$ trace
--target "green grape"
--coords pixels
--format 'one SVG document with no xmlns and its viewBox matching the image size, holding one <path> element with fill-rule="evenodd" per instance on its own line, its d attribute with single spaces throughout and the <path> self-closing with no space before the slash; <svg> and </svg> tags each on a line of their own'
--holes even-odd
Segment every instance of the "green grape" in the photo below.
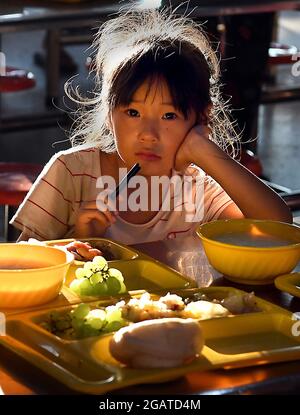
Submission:
<svg viewBox="0 0 300 415">
<path fill-rule="evenodd" d="M 109 323 L 115 321 L 122 321 L 122 313 L 120 309 L 118 307 L 114 306 L 109 306 L 105 308 L 106 314 L 106 321 Z"/>
<path fill-rule="evenodd" d="M 87 318 L 94 317 L 92 318 L 97 318 L 103 320 L 104 322 L 106 318 L 106 314 L 105 310 L 101 309 L 92 309 L 87 316 Z"/>
<path fill-rule="evenodd" d="M 97 329 L 92 328 L 90 325 L 85 325 L 84 323 L 79 329 L 77 333 L 78 338 L 82 338 L 94 336 L 98 336 L 100 333 L 101 332 Z"/>
<path fill-rule="evenodd" d="M 60 314 L 56 311 L 52 311 L 54 312 L 51 312 L 49 316 L 51 320 L 56 321 L 60 319 Z"/>
<path fill-rule="evenodd" d="M 89 296 L 93 295 L 93 287 L 88 279 L 83 279 L 81 280 L 80 281 L 80 289 L 81 295 L 84 295 Z"/>
<path fill-rule="evenodd" d="M 71 324 L 70 320 L 64 319 L 62 320 L 57 321 L 55 325 L 56 325 L 56 329 L 59 331 L 63 331 L 70 328 L 71 326 Z"/>
<path fill-rule="evenodd" d="M 123 276 L 120 270 L 113 268 L 109 268 L 108 273 L 110 277 L 113 277 L 117 279 L 121 282 L 125 281 L 124 280 Z"/>
<path fill-rule="evenodd" d="M 92 263 L 91 267 L 90 268 L 93 273 L 95 273 L 99 271 L 101 271 L 97 265 L 97 264 Z"/>
<path fill-rule="evenodd" d="M 119 330 L 119 329 L 125 325 L 126 325 L 124 321 L 114 321 L 109 323 L 103 328 L 102 332 L 107 333 Z"/>
<path fill-rule="evenodd" d="M 121 287 L 119 291 L 119 294 L 124 293 L 128 292 L 127 291 L 127 289 L 124 283 L 125 282 L 120 282 Z"/>
<path fill-rule="evenodd" d="M 77 279 L 70 284 L 70 288 L 78 295 L 92 295 L 96 296 L 101 295 L 114 295 L 125 292 L 127 291 L 124 283 L 122 272 L 115 268 L 109 268 L 106 259 L 101 256 L 95 256 L 92 263 L 90 260 L 85 263 L 83 268 L 78 268 L 75 272 Z"/>
<path fill-rule="evenodd" d="M 91 261 L 87 261 L 84 265 L 83 270 L 84 268 L 85 277 L 89 278 L 93 273 L 93 266 Z"/>
<path fill-rule="evenodd" d="M 91 261 L 87 261 L 86 263 L 85 261 L 84 267 L 83 265 L 84 270 L 91 270 L 92 264 L 92 262 Z"/>
<path fill-rule="evenodd" d="M 81 319 L 72 318 L 72 321 L 71 322 L 72 326 L 76 332 L 80 331 L 81 327 L 84 325 L 84 321 L 85 320 Z"/>
<path fill-rule="evenodd" d="M 106 281 L 109 276 L 108 272 L 104 271 L 102 271 L 103 279 L 104 280 Z"/>
<path fill-rule="evenodd" d="M 107 293 L 107 285 L 105 281 L 103 281 L 93 286 L 93 295 L 97 296 L 100 295 L 106 295 Z"/>
<path fill-rule="evenodd" d="M 79 304 L 75 309 L 71 311 L 71 315 L 73 318 L 80 319 L 84 319 L 89 313 L 91 309 L 90 308 L 87 304 L 81 303 L 83 304 Z"/>
<path fill-rule="evenodd" d="M 101 283 L 103 279 L 103 276 L 101 272 L 97 272 L 95 273 L 91 276 L 89 280 L 90 280 L 90 283 L 94 286 L 100 282 Z"/>
<path fill-rule="evenodd" d="M 103 321 L 99 319 L 95 318 L 90 318 L 92 319 L 88 319 L 86 324 L 90 326 L 92 329 L 101 330 L 101 329 L 103 325 Z"/>
<path fill-rule="evenodd" d="M 85 319 L 86 323 L 94 329 L 100 330 L 105 322 L 106 314 L 104 310 L 94 309 L 87 315 Z"/>
<path fill-rule="evenodd" d="M 75 274 L 76 278 L 80 279 L 85 277 L 86 275 L 86 270 L 85 272 L 84 268 L 77 268 L 75 272 Z"/>
<path fill-rule="evenodd" d="M 121 288 L 121 284 L 120 282 L 117 278 L 113 277 L 108 277 L 106 281 L 107 287 L 107 292 L 108 294 L 113 295 L 118 294 Z"/>
<path fill-rule="evenodd" d="M 81 281 L 83 281 L 83 279 L 74 279 L 71 283 L 70 285 L 70 289 L 78 295 L 80 296 L 81 294 Z"/>
<path fill-rule="evenodd" d="M 106 259 L 102 256 L 95 256 L 93 259 L 93 265 L 96 265 L 97 269 L 102 270 L 107 267 L 108 267 L 108 265 Z"/>
</svg>

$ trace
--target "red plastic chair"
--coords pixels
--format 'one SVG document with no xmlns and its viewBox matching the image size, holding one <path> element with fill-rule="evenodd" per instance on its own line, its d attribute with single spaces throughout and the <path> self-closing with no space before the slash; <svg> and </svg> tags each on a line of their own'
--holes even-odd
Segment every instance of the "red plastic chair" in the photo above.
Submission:
<svg viewBox="0 0 300 415">
<path fill-rule="evenodd" d="M 268 63 L 269 65 L 286 64 L 291 64 L 295 63 L 295 59 L 292 58 L 297 55 L 298 51 L 297 47 L 292 45 L 287 45 L 274 42 L 272 42 L 268 51 L 268 57 L 269 55 Z"/>
<path fill-rule="evenodd" d="M 28 163 L 0 162 L 0 205 L 4 205 L 4 239 L 10 241 L 15 239 L 15 234 L 12 227 L 9 226 L 9 219 L 16 207 L 20 205 L 36 178 L 42 170 L 43 166 L 38 164 Z M 32 72 L 6 66 L 5 75 L 0 75 L 0 93 L 14 92 L 26 90 L 34 87 L 36 83 L 34 76 Z"/>
<path fill-rule="evenodd" d="M 16 240 L 16 235 L 13 228 L 9 226 L 9 221 L 15 210 L 21 204 L 36 178 L 42 170 L 43 166 L 38 164 L 28 163 L 0 162 L 0 204 L 4 206 L 4 239 L 8 241 Z"/>
<path fill-rule="evenodd" d="M 10 67 L 6 67 L 6 75 L 0 75 L 0 93 L 10 92 L 14 92 L 33 88 L 36 84 L 34 76 L 32 72 L 21 69 Z"/>
<path fill-rule="evenodd" d="M 43 166 L 39 165 L 40 164 L 28 163 L 0 162 L 0 201 L 2 205 L 17 206 L 21 203 L 30 189 L 33 183 L 39 174 L 42 170 Z"/>
</svg>

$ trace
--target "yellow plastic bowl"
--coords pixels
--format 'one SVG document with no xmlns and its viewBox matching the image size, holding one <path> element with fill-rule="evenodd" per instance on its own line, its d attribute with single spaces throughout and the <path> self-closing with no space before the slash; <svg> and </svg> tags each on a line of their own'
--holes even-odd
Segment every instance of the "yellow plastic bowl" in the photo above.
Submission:
<svg viewBox="0 0 300 415">
<path fill-rule="evenodd" d="M 5 308 L 19 308 L 35 306 L 49 302 L 57 296 L 61 289 L 67 272 L 70 265 L 73 260 L 73 255 L 58 248 L 44 246 L 25 244 L 10 243 L 6 244 L 0 244 L 0 309 Z"/>
<path fill-rule="evenodd" d="M 241 219 L 229 219 L 210 222 L 199 226 L 196 232 L 202 241 L 205 252 L 211 265 L 228 279 L 235 282 L 243 284 L 268 284 L 273 282 L 274 278 L 279 275 L 288 273 L 292 271 L 300 260 L 300 228 L 296 226 L 281 222 L 261 220 Z M 266 234 L 274 237 L 281 238 L 291 242 L 283 246 L 271 247 L 243 246 L 217 241 L 216 238 L 222 235 L 227 235 L 233 233 L 252 233 L 254 229 L 256 232 Z"/>
</svg>

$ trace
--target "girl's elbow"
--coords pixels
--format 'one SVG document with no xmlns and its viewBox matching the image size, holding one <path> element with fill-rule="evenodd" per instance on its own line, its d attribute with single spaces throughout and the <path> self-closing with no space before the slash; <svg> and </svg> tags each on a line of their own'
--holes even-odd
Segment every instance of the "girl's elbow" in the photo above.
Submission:
<svg viewBox="0 0 300 415">
<path fill-rule="evenodd" d="M 293 222 L 293 216 L 290 210 L 289 210 L 286 215 L 286 218 L 282 221 L 284 222 L 292 224 Z"/>
<path fill-rule="evenodd" d="M 284 222 L 286 222 L 292 224 L 293 222 L 293 215 L 290 209 L 286 203 L 285 204 L 285 218 Z"/>
<path fill-rule="evenodd" d="M 270 207 L 271 209 L 269 210 L 271 214 L 269 215 L 272 216 L 268 219 L 283 222 L 291 224 L 293 223 L 293 216 L 291 211 L 289 207 L 284 200 L 280 198 L 280 202 L 275 204 L 274 202 Z"/>
<path fill-rule="evenodd" d="M 286 208 L 282 211 L 276 215 L 273 216 L 276 216 L 272 219 L 275 220 L 291 224 L 293 223 L 293 216 L 291 211 L 286 205 Z"/>
</svg>

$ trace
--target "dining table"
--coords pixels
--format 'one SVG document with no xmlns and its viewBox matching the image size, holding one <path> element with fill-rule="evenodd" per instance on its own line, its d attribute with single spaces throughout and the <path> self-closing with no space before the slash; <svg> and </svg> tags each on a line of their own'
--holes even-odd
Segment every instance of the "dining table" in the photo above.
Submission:
<svg viewBox="0 0 300 415">
<path fill-rule="evenodd" d="M 206 371 L 193 371 L 177 378 L 163 383 L 140 384 L 119 389 L 110 392 L 105 396 L 126 395 L 191 395 L 232 395 L 297 394 L 300 389 L 300 360 L 283 362 L 231 369 L 218 369 Z M 252 286 L 237 284 L 228 280 L 211 266 L 207 258 L 199 236 L 189 236 L 184 238 L 178 238 L 133 245 L 133 248 L 167 265 L 187 277 L 196 281 L 198 287 L 220 286 L 237 288 L 247 292 L 254 292 L 256 296 L 266 300 L 293 312 L 300 312 L 300 299 L 289 294 L 278 290 L 273 284 L 262 286 Z M 72 390 L 1 345 L 0 350 L 0 393 L 6 395 L 70 395 L 79 393 Z M 294 271 L 300 272 L 300 262 Z"/>
</svg>

